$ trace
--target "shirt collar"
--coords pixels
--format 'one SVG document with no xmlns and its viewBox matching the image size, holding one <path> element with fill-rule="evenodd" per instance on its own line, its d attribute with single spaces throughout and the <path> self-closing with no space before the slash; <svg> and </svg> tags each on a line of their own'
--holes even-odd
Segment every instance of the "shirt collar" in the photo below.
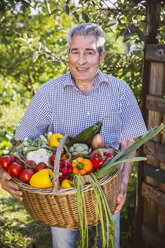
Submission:
<svg viewBox="0 0 165 248">
<path fill-rule="evenodd" d="M 107 75 L 99 70 L 98 71 L 98 72 L 95 79 L 95 87 L 97 87 L 101 84 L 99 83 L 106 82 L 108 83 L 108 80 Z M 64 82 L 64 87 L 66 86 L 70 86 L 75 87 L 75 85 L 71 72 L 70 72 L 65 76 L 67 76 L 65 81 Z"/>
<path fill-rule="evenodd" d="M 95 83 L 95 85 L 96 87 L 100 85 L 100 83 L 106 82 L 107 84 L 108 82 L 108 80 L 107 75 L 99 70 L 96 76 Z"/>
<path fill-rule="evenodd" d="M 66 80 L 64 82 L 64 87 L 67 86 L 71 86 L 75 87 L 75 84 L 73 78 L 71 74 L 71 72 L 70 72 L 66 74 Z"/>
</svg>

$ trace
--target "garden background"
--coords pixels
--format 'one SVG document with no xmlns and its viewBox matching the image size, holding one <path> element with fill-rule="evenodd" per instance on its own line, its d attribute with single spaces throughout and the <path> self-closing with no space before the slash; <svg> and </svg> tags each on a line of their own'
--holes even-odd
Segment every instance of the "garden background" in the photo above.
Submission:
<svg viewBox="0 0 165 248">
<path fill-rule="evenodd" d="M 145 38 L 146 16 L 146 1 L 132 0 L 121 0 L 113 1 L 95 0 L 91 1 L 87 0 L 76 1 L 64 0 L 34 0 L 30 1 L 20 0 L 1 0 L 0 3 L 0 109 L 0 156 L 10 153 L 10 152 L 16 141 L 14 135 L 18 125 L 29 103 L 36 91 L 41 85 L 49 80 L 68 72 L 67 58 L 66 55 L 67 44 L 66 35 L 68 28 L 83 22 L 92 22 L 100 24 L 106 33 L 106 44 L 107 56 L 101 69 L 104 72 L 124 80 L 131 86 L 140 106 L 141 100 L 141 82 L 143 63 L 143 50 Z M 35 222 L 23 208 L 22 204 L 0 188 L 0 248 L 9 248 L 29 247 L 44 248 L 51 247 L 51 239 L 50 228 Z M 136 198 L 137 164 L 131 176 L 126 203 L 121 213 L 121 248 L 132 247 Z M 160 44 L 164 42 L 165 34 L 163 31 L 165 7 L 162 8 L 161 19 L 160 32 L 157 38 Z"/>
</svg>

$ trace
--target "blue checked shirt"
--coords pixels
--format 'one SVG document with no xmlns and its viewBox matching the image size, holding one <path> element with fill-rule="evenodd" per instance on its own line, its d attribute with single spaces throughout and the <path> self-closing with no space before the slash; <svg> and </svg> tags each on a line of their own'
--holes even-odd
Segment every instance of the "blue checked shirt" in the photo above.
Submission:
<svg viewBox="0 0 165 248">
<path fill-rule="evenodd" d="M 94 124 L 99 120 L 104 119 L 101 134 L 104 138 L 104 144 L 118 148 L 121 141 L 126 140 L 144 135 L 147 131 L 142 115 L 134 95 L 127 83 L 112 76 L 109 76 L 98 70 L 94 86 L 88 95 L 79 90 L 76 86 L 72 78 L 71 73 L 66 74 L 50 81 L 41 86 L 33 98 L 28 108 L 19 125 L 15 136 L 21 140 L 27 137 L 34 139 L 40 135 L 50 131 L 54 133 L 60 133 L 63 135 L 69 135 L 73 137 L 86 128 Z"/>
</svg>

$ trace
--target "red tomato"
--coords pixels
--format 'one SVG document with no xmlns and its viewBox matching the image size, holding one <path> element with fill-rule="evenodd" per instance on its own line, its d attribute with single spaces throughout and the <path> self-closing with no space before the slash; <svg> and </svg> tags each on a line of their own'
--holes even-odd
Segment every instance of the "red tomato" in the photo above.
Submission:
<svg viewBox="0 0 165 248">
<path fill-rule="evenodd" d="M 26 163 L 30 165 L 34 168 L 36 167 L 36 162 L 32 160 L 27 160 Z"/>
<path fill-rule="evenodd" d="M 43 169 L 48 168 L 47 164 L 43 162 L 39 162 L 41 163 L 38 163 L 35 169 L 35 172 L 37 172 Z"/>
<path fill-rule="evenodd" d="M 18 177 L 23 169 L 23 166 L 21 164 L 14 162 L 9 166 L 8 171 L 8 172 L 11 176 L 12 177 Z"/>
<path fill-rule="evenodd" d="M 50 156 L 49 161 L 52 166 L 54 166 L 54 162 L 55 158 L 56 155 L 54 154 Z"/>
<path fill-rule="evenodd" d="M 68 174 L 68 168 L 67 167 L 63 167 L 61 171 L 64 176 Z"/>
<path fill-rule="evenodd" d="M 12 162 L 12 157 L 8 155 L 1 157 L 0 161 L 0 165 L 2 169 L 7 170 L 8 170 L 8 169 Z"/>
<path fill-rule="evenodd" d="M 18 159 L 20 158 L 18 158 L 14 156 L 14 162 L 19 163 L 23 163 Z M 23 160 L 25 160 L 25 157 L 23 155 L 19 155 L 19 157 Z"/>
<path fill-rule="evenodd" d="M 33 169 L 29 168 L 30 169 L 26 169 L 21 172 L 19 176 L 20 180 L 23 182 L 28 183 L 29 182 L 31 178 L 34 173 Z"/>
</svg>

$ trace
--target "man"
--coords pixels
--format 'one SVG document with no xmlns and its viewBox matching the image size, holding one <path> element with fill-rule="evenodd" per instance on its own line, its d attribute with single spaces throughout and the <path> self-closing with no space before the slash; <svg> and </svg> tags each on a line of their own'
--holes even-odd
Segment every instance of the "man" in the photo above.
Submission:
<svg viewBox="0 0 165 248">
<path fill-rule="evenodd" d="M 90 23 L 83 23 L 73 28 L 68 31 L 68 50 L 67 52 L 69 63 L 70 72 L 56 79 L 51 80 L 39 88 L 31 102 L 17 130 L 16 135 L 20 140 L 26 137 L 34 139 L 43 133 L 51 131 L 54 133 L 58 132 L 64 135 L 68 134 L 73 137 L 87 127 L 94 124 L 99 120 L 104 119 L 101 133 L 104 138 L 105 144 L 123 150 L 135 142 L 135 138 L 143 135 L 147 131 L 139 108 L 135 98 L 130 88 L 125 82 L 114 77 L 102 73 L 99 69 L 106 55 L 106 51 L 104 50 L 105 36 L 104 32 L 98 25 Z M 76 247 L 76 243 L 79 237 L 79 232 L 60 228 L 52 227 L 53 247 L 58 248 L 71 248 Z M 117 241 L 114 247 L 119 247 L 119 213 L 125 203 L 128 184 L 130 176 L 132 171 L 133 163 L 125 163 L 122 172 L 122 184 L 120 193 L 118 199 L 115 213 L 113 217 L 116 221 L 117 231 Z M 9 181 L 10 177 L 7 172 L 1 172 L 1 182 L 2 188 L 21 201 L 23 197 L 17 186 Z"/>
</svg>

